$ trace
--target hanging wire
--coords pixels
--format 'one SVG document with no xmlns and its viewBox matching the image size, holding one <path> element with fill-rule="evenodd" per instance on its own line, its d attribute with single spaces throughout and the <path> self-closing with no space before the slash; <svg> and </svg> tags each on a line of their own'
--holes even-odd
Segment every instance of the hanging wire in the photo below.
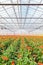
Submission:
<svg viewBox="0 0 43 65">
<path fill-rule="evenodd" d="M 18 26 L 19 28 L 19 24 L 16 12 L 14 6 L 12 6 L 13 10 L 14 10 L 14 14 L 15 14 L 17 20 Z M 11 0 L 12 5 L 13 3 L 13 1 Z M 18 0 L 17 3 L 18 5 Z"/>
<path fill-rule="evenodd" d="M 37 11 L 39 7 L 38 5 L 34 12 L 32 16 L 33 18 L 34 16 Z M 40 2 L 41 5 L 42 0 Z M 31 23 L 31 18 L 30 21 Z M 35 19 L 35 21 L 36 21 L 36 20 Z"/>
<path fill-rule="evenodd" d="M 10 16 L 4 6 L 2 6 L 6 13 L 7 13 L 9 17 L 10 19 Z M 14 21 L 12 19 L 11 20 L 14 24 Z"/>
<path fill-rule="evenodd" d="M 22 6 L 20 6 L 20 18 L 21 16 L 20 23 L 21 23 L 20 28 L 22 28 Z M 22 1 L 23 0 L 20 0 L 20 5 Z"/>
<path fill-rule="evenodd" d="M 26 18 L 29 10 L 29 6 L 27 6 L 26 15 L 25 16 L 23 28 L 24 28 L 26 22 Z M 31 0 L 29 0 L 28 2 L 29 4 Z"/>
<path fill-rule="evenodd" d="M 28 13 L 28 9 L 27 7 L 26 15 L 23 27 L 25 26 L 26 18 Z M 36 12 L 39 7 L 38 5 L 34 12 L 32 16 L 33 17 L 34 16 Z M 42 1 L 42 0 L 39 2 L 41 3 Z M 30 21 L 31 23 L 31 18 Z M 30 1 L 29 2 L 30 4 Z"/>
<path fill-rule="evenodd" d="M 1 22 L 2 23 L 0 23 L 3 27 L 11 31 L 11 32 L 15 32 L 11 30 L 10 30 L 8 26 L 7 25 Z M 10 24 L 9 22 L 0 15 L 1 17 L 2 18 L 7 22 Z M 3 26 L 2 24 L 3 24 L 5 25 Z"/>
</svg>

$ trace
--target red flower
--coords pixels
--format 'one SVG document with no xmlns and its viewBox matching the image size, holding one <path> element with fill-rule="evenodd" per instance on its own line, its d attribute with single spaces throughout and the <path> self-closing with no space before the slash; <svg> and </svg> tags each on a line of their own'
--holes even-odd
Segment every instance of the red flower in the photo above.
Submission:
<svg viewBox="0 0 43 65">
<path fill-rule="evenodd" d="M 43 65 L 43 63 L 39 62 L 38 61 L 38 65 Z"/>
<path fill-rule="evenodd" d="M 15 62 L 13 61 L 12 60 L 11 65 L 15 65 Z"/>
</svg>

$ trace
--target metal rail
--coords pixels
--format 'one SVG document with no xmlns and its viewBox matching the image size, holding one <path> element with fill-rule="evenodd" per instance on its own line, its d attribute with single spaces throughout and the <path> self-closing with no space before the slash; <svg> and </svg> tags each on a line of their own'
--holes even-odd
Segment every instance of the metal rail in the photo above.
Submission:
<svg viewBox="0 0 43 65">
<path fill-rule="evenodd" d="M 25 17 L 16 17 L 18 18 L 14 17 L 0 17 L 0 19 L 4 19 L 2 18 L 7 19 L 25 19 Z M 26 17 L 26 19 L 43 19 L 43 17 Z"/>
<path fill-rule="evenodd" d="M 0 6 L 4 5 L 7 6 L 43 6 L 43 4 L 10 4 L 6 3 L 8 4 L 2 3 L 1 2 Z"/>
</svg>

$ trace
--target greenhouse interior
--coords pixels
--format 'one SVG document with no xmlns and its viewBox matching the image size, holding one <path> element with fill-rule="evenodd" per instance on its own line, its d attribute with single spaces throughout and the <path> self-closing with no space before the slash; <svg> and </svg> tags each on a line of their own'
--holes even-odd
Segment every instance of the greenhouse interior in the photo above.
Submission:
<svg viewBox="0 0 43 65">
<path fill-rule="evenodd" d="M 0 65 L 43 65 L 43 0 L 0 0 Z"/>
</svg>

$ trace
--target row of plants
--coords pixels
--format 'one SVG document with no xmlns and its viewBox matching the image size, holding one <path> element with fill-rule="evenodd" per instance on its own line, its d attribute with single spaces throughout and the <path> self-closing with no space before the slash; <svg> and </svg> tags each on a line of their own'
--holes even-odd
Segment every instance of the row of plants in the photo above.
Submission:
<svg viewBox="0 0 43 65">
<path fill-rule="evenodd" d="M 40 40 L 37 40 L 37 43 L 36 43 L 32 40 L 29 41 L 25 38 L 25 43 L 27 43 L 28 45 L 27 47 L 29 49 L 30 48 L 30 52 L 32 53 L 30 55 L 32 55 L 30 56 L 32 60 L 32 62 L 36 62 L 37 63 L 37 65 L 43 65 L 43 41 L 41 43 Z M 32 56 L 32 57 L 31 56 Z"/>
<path fill-rule="evenodd" d="M 4 41 L 0 42 L 0 65 L 43 65 L 43 41 L 40 42 L 38 39 L 37 42 L 34 42 L 32 39 L 28 40 L 25 38 L 23 39 L 15 39 L 17 40 L 11 39 L 6 40 L 3 42 Z"/>
</svg>

